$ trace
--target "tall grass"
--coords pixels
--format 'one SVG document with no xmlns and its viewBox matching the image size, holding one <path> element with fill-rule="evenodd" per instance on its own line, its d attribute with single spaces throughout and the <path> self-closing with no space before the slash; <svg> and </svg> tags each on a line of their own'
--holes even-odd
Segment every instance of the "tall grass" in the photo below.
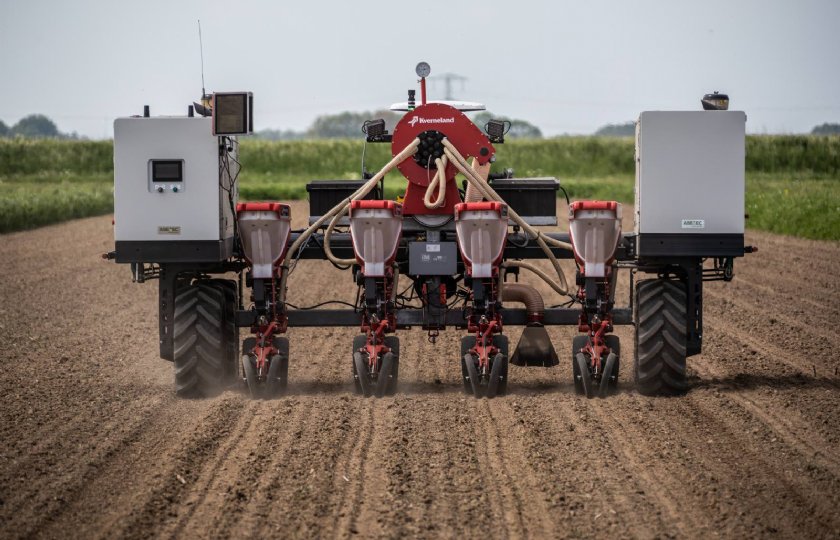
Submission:
<svg viewBox="0 0 840 540">
<path fill-rule="evenodd" d="M 29 140 L 0 138 L 0 233 L 112 211 L 113 146 L 110 141 Z M 748 136 L 746 141 L 747 211 L 751 216 L 749 227 L 815 238 L 840 240 L 840 136 Z M 365 144 L 360 140 L 263 141 L 243 138 L 241 145 L 242 174 L 240 178 L 240 197 L 246 200 L 307 198 L 305 184 L 314 179 L 360 179 L 364 151 L 368 170 L 376 171 L 391 158 L 390 144 Z M 632 138 L 566 137 L 543 140 L 513 140 L 497 147 L 496 172 L 511 166 L 517 177 L 556 176 L 572 198 L 616 199 L 625 202 L 633 201 L 634 143 Z M 386 177 L 386 195 L 391 199 L 405 190 L 405 180 L 396 172 Z"/>
<path fill-rule="evenodd" d="M 50 173 L 73 173 L 83 175 L 95 173 L 109 173 L 113 171 L 113 146 L 111 141 L 83 141 L 47 139 L 0 138 L 0 177 L 19 175 Z"/>
<path fill-rule="evenodd" d="M 520 177 L 542 175 L 574 177 L 596 177 L 634 175 L 634 144 L 632 138 L 586 137 L 561 137 L 541 140 L 512 140 L 497 147 L 497 168 L 512 167 Z M 338 179 L 360 176 L 363 141 L 346 139 L 295 141 L 264 141 L 242 138 L 241 157 L 247 174 L 255 176 L 309 179 Z M 113 172 L 113 149 L 111 141 L 35 140 L 17 138 L 0 140 L 0 177 L 48 172 L 65 172 L 83 174 Z M 747 136 L 746 145 L 746 173 L 802 174 L 840 177 L 840 136 L 781 135 L 775 136 Z M 390 157 L 390 144 L 368 144 L 366 148 L 367 160 L 371 169 L 388 161 Z"/>
<path fill-rule="evenodd" d="M 35 184 L 16 184 L 3 186 L 3 193 L 0 197 L 0 232 L 7 232 L 28 229 L 78 218 L 109 213 L 113 210 L 113 190 L 111 185 L 103 182 L 78 182 L 71 182 Z"/>
<path fill-rule="evenodd" d="M 749 217 L 746 226 L 780 234 L 795 235 L 814 239 L 833 240 L 840 240 L 840 179 L 813 178 L 806 175 L 799 175 L 783 178 L 761 174 L 754 174 L 747 178 L 746 201 L 746 211 Z"/>
</svg>

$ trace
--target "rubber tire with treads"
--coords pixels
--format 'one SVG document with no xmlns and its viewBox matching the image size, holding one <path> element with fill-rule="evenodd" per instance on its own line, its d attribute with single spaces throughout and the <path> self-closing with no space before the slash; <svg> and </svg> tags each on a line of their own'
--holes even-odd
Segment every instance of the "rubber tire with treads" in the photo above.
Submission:
<svg viewBox="0 0 840 540">
<path fill-rule="evenodd" d="M 232 280 L 219 280 L 209 280 L 209 282 L 218 284 L 225 296 L 224 307 L 223 311 L 226 346 L 226 357 L 225 364 L 228 370 L 227 375 L 230 383 L 237 381 L 240 368 L 239 357 L 239 330 L 236 325 L 235 316 L 238 305 L 238 289 L 237 282 Z"/>
<path fill-rule="evenodd" d="M 253 400 L 261 397 L 261 387 L 258 385 L 256 373 L 256 358 L 253 353 L 256 346 L 256 338 L 252 337 L 248 337 L 243 341 L 241 349 L 243 353 L 241 359 L 239 368 L 240 378 L 244 382 L 246 390 Z"/>
<path fill-rule="evenodd" d="M 384 345 L 390 349 L 392 355 L 390 369 L 389 380 L 382 393 L 379 390 L 379 384 L 377 384 L 377 393 L 378 397 L 395 395 L 398 387 L 399 367 L 400 345 L 398 336 L 386 336 L 384 339 Z M 384 356 L 379 368 L 382 373 L 384 366 Z"/>
<path fill-rule="evenodd" d="M 219 283 L 213 280 L 203 280 L 177 290 L 175 298 L 173 328 L 175 381 L 177 396 L 191 398 L 211 397 L 222 391 L 231 372 L 228 341 L 230 334 L 225 315 L 226 306 L 225 293 Z"/>
<path fill-rule="evenodd" d="M 667 279 L 651 279 L 639 281 L 636 286 L 635 319 L 637 326 L 635 336 L 635 360 L 634 367 L 636 388 L 642 395 L 673 395 L 683 393 L 686 389 L 686 357 L 687 323 L 686 313 L 687 297 L 685 287 L 680 281 Z"/>
<path fill-rule="evenodd" d="M 352 347 L 351 360 L 353 380 L 354 382 L 354 389 L 356 394 L 363 395 L 363 391 L 361 383 L 359 379 L 354 356 L 357 351 L 366 345 L 366 335 L 361 334 L 354 337 Z"/>
<path fill-rule="evenodd" d="M 487 390 L 487 397 L 491 398 L 500 396 L 504 396 L 507 392 L 507 388 L 509 365 L 509 338 L 504 335 L 498 334 L 493 336 L 493 345 L 498 348 L 503 358 L 500 359 L 501 363 L 496 365 L 497 358 L 493 358 L 493 364 L 491 368 L 490 381 Z M 498 382 L 494 384 L 497 379 Z"/>
<path fill-rule="evenodd" d="M 609 368 L 613 375 L 611 378 L 608 372 L 609 354 L 603 360 L 603 371 L 598 391 L 599 397 L 606 397 L 617 392 L 618 377 L 620 369 L 620 341 L 617 335 L 608 335 L 604 337 L 605 345 L 615 354 L 614 362 L 611 368 Z"/>
<path fill-rule="evenodd" d="M 585 395 L 586 393 L 584 382 L 581 377 L 581 369 L 576 358 L 577 353 L 581 351 L 588 343 L 588 335 L 577 335 L 573 337 L 571 360 L 573 371 L 573 381 L 575 389 L 575 393 L 579 395 Z M 591 377 L 587 370 L 586 376 Z"/>
<path fill-rule="evenodd" d="M 465 355 L 475 346 L 476 341 L 474 336 L 465 336 L 461 338 L 460 360 L 462 375 L 462 381 L 464 392 L 468 394 L 473 394 L 472 386 L 469 379 L 469 375 L 466 363 L 464 359 Z"/>
<path fill-rule="evenodd" d="M 265 397 L 270 399 L 282 395 L 286 391 L 288 384 L 289 344 L 288 338 L 280 336 L 276 336 L 273 341 L 273 345 L 279 352 L 271 358 L 267 375 L 265 393 Z"/>
</svg>

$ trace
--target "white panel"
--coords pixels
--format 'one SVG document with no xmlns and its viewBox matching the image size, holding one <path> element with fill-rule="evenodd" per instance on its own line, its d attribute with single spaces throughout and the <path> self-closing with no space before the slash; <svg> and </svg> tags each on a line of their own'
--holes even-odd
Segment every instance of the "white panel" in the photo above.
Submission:
<svg viewBox="0 0 840 540">
<path fill-rule="evenodd" d="M 744 230 L 744 216 L 745 114 L 740 111 L 648 111 L 641 114 L 637 130 L 636 217 L 636 233 L 683 234 L 742 234 Z"/>
<path fill-rule="evenodd" d="M 220 190 L 218 139 L 211 134 L 211 118 L 168 117 L 148 118 L 118 118 L 114 123 L 115 227 L 115 241 L 130 241 L 221 240 L 220 231 L 227 231 L 227 237 L 232 233 L 232 222 L 227 193 Z M 149 162 L 154 159 L 184 160 L 184 183 L 176 194 L 168 185 L 162 194 L 150 189 L 149 178 Z"/>
</svg>

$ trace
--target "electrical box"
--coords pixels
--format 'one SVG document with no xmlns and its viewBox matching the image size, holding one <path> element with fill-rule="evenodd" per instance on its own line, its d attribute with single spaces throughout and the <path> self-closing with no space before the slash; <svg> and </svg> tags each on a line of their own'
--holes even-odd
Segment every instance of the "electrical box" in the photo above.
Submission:
<svg viewBox="0 0 840 540">
<path fill-rule="evenodd" d="M 641 257 L 734 256 L 743 254 L 745 198 L 745 114 L 740 111 L 648 111 L 642 113 L 637 124 L 636 137 L 635 228 L 637 236 L 636 254 Z"/>
<path fill-rule="evenodd" d="M 554 177 L 545 177 L 543 178 L 523 178 L 497 179 L 490 182 L 493 188 L 512 209 L 527 223 L 531 225 L 541 226 L 545 225 L 552 226 L 557 225 L 556 201 L 559 183 Z"/>
<path fill-rule="evenodd" d="M 236 145 L 228 137 L 217 137 L 212 134 L 211 118 L 193 117 L 131 117 L 116 119 L 114 126 L 114 228 L 117 262 L 215 262 L 230 258 L 233 248 L 234 224 L 233 209 L 239 197 L 234 180 L 238 172 Z"/>
<path fill-rule="evenodd" d="M 313 180 L 306 185 L 306 189 L 309 195 L 309 225 L 313 224 L 325 214 L 346 198 L 350 196 L 363 186 L 368 180 Z M 378 185 L 366 195 L 364 199 L 374 200 L 383 199 Z M 339 224 L 343 226 L 349 225 L 349 220 L 346 216 L 339 219 Z"/>
</svg>

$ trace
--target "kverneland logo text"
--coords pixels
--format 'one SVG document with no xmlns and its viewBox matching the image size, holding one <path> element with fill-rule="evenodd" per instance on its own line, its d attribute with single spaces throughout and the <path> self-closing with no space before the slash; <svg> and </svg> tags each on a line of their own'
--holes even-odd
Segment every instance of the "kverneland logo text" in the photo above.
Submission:
<svg viewBox="0 0 840 540">
<path fill-rule="evenodd" d="M 414 116 L 409 122 L 409 126 L 414 127 L 417 123 L 424 124 L 434 124 L 455 123 L 455 117 L 445 118 L 423 118 L 418 116 Z"/>
</svg>

